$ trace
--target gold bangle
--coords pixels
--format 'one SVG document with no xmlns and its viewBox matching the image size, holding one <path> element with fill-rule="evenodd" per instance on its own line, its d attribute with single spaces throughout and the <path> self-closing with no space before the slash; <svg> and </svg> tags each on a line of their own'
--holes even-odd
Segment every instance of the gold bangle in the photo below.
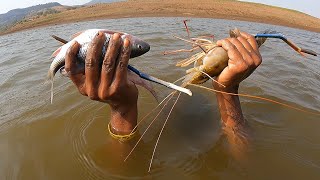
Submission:
<svg viewBox="0 0 320 180">
<path fill-rule="evenodd" d="M 129 134 L 125 135 L 122 135 L 114 134 L 111 129 L 110 124 L 109 122 L 108 127 L 109 134 L 111 135 L 111 137 L 121 142 L 125 142 L 130 140 L 136 136 L 136 129 L 135 127 L 134 131 Z"/>
</svg>

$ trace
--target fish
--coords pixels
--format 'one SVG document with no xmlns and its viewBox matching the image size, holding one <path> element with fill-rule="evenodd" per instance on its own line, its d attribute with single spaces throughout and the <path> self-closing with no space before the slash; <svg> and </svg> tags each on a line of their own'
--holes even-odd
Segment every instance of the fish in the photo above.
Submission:
<svg viewBox="0 0 320 180">
<path fill-rule="evenodd" d="M 78 53 L 77 55 L 79 59 L 80 60 L 84 62 L 87 54 L 87 50 L 90 44 L 94 38 L 97 34 L 97 33 L 102 32 L 105 34 L 106 40 L 105 40 L 102 52 L 104 57 L 106 51 L 106 47 L 107 47 L 111 37 L 114 33 L 119 33 L 122 39 L 129 38 L 131 39 L 132 52 L 131 53 L 130 58 L 134 58 L 140 56 L 144 54 L 150 50 L 150 45 L 136 37 L 129 34 L 120 32 L 110 31 L 103 29 L 89 29 L 82 32 L 77 33 L 74 35 L 72 40 L 68 42 L 64 40 L 65 43 L 65 44 L 57 49 L 52 55 L 53 61 L 50 66 L 48 73 L 48 79 L 53 79 L 56 73 L 60 68 L 64 66 L 65 62 L 65 57 L 68 50 L 74 42 L 78 42 L 80 44 L 80 48 Z M 60 41 L 63 41 L 63 39 L 60 38 Z"/>
<path fill-rule="evenodd" d="M 105 36 L 105 40 L 102 51 L 102 55 L 104 56 L 109 43 L 111 38 L 114 33 L 119 33 L 122 40 L 129 37 L 131 44 L 131 53 L 130 58 L 134 58 L 140 56 L 144 54 L 150 50 L 150 45 L 142 40 L 132 35 L 126 33 L 106 30 L 107 29 L 90 29 L 77 33 L 73 35 L 73 39 L 69 42 L 63 39 L 53 35 L 54 38 L 64 44 L 55 51 L 52 55 L 53 60 L 49 68 L 47 78 L 51 83 L 51 105 L 53 101 L 53 87 L 54 77 L 57 71 L 63 72 L 63 70 L 65 63 L 65 57 L 68 50 L 74 42 L 79 42 L 80 46 L 79 52 L 77 54 L 78 60 L 84 64 L 89 46 L 94 38 L 99 32 L 103 32 Z M 187 93 L 188 95 L 192 95 L 191 91 L 188 89 L 180 87 L 168 82 L 164 81 L 141 72 L 134 68 L 130 65 L 128 65 L 128 79 L 134 83 L 141 86 L 145 88 L 157 99 L 157 95 L 153 88 L 152 84 L 149 82 L 154 82 L 173 89 Z"/>
</svg>

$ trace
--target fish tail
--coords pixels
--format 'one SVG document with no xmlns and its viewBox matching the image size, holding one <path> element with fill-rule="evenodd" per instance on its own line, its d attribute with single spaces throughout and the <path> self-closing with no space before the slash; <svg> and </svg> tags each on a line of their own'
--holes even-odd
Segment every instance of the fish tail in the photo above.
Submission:
<svg viewBox="0 0 320 180">
<path fill-rule="evenodd" d="M 50 81 L 51 82 L 51 86 L 50 99 L 51 105 L 53 102 L 53 89 L 54 81 L 54 77 L 53 73 L 49 70 L 47 76 L 47 81 Z"/>
<path fill-rule="evenodd" d="M 53 102 L 53 86 L 54 82 L 52 78 L 51 83 L 51 92 L 50 101 L 52 105 Z"/>
</svg>

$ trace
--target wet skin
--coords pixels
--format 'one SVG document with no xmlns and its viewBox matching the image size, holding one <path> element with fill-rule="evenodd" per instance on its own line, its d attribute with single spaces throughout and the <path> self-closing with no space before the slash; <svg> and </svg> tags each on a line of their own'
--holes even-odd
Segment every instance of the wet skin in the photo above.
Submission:
<svg viewBox="0 0 320 180">
<path fill-rule="evenodd" d="M 217 41 L 217 45 L 223 47 L 227 51 L 229 58 L 228 65 L 221 73 L 216 79 L 220 83 L 227 87 L 223 87 L 218 84 L 213 82 L 213 87 L 217 90 L 233 93 L 238 93 L 239 86 L 242 81 L 252 74 L 257 67 L 261 64 L 262 60 L 261 56 L 258 49 L 258 46 L 254 37 L 244 32 L 241 32 L 241 36 L 237 38 L 229 38 Z M 239 96 L 233 96 L 225 94 L 217 93 L 217 98 L 220 112 L 224 125 L 232 128 L 240 124 L 244 124 L 244 120 L 239 99 Z"/>
<path fill-rule="evenodd" d="M 241 32 L 241 36 L 234 38 L 229 38 L 218 41 L 216 45 L 222 46 L 227 52 L 229 58 L 228 65 L 216 79 L 220 83 L 225 85 L 227 87 L 223 87 L 213 81 L 213 89 L 237 94 L 240 83 L 253 73 L 258 66 L 262 63 L 262 58 L 258 49 L 258 46 L 254 37 L 244 32 Z M 239 96 L 234 96 L 226 94 L 216 93 L 220 113 L 222 122 L 223 134 L 225 135 L 230 146 L 229 150 L 233 157 L 243 162 L 246 157 L 246 153 L 248 149 L 249 141 L 250 137 L 249 133 L 250 131 L 242 112 Z"/>
<path fill-rule="evenodd" d="M 94 39 L 88 50 L 87 56 L 85 60 L 85 73 L 75 64 L 77 60 L 76 55 L 79 50 L 79 44 L 74 43 L 68 51 L 66 59 L 65 69 L 68 73 L 70 78 L 76 86 L 81 94 L 87 96 L 93 100 L 104 102 L 109 104 L 111 109 L 111 117 L 110 122 L 113 132 L 119 134 L 129 134 L 135 126 L 137 122 L 137 108 L 138 90 L 134 83 L 127 80 L 127 67 L 131 51 L 130 41 L 126 38 L 123 43 L 118 33 L 114 34 L 111 39 L 105 57 L 102 57 L 102 49 L 105 36 L 100 32 Z"/>
<path fill-rule="evenodd" d="M 65 69 L 69 74 L 70 78 L 82 94 L 89 97 L 90 99 L 108 103 L 111 108 L 111 117 L 110 122 L 113 132 L 119 134 L 129 134 L 133 129 L 137 123 L 137 107 L 138 91 L 135 85 L 131 82 L 127 80 L 127 67 L 130 55 L 130 42 L 126 38 L 123 43 L 118 33 L 113 35 L 110 41 L 106 55 L 102 57 L 101 52 L 104 40 L 104 36 L 101 32 L 93 41 L 88 50 L 88 54 L 85 63 L 85 73 L 76 65 L 76 55 L 79 49 L 79 44 L 74 43 L 67 53 Z M 241 82 L 253 73 L 256 68 L 261 64 L 262 60 L 258 47 L 254 37 L 242 31 L 241 36 L 236 38 L 229 38 L 217 41 L 217 45 L 222 47 L 227 51 L 229 58 L 228 65 L 216 79 L 220 83 L 225 85 L 225 88 L 214 82 L 213 83 L 214 89 L 227 92 L 238 93 L 238 89 Z M 240 101 L 238 96 L 234 96 L 218 93 L 216 93 L 223 126 L 223 131 L 229 140 L 230 144 L 237 145 L 235 141 L 238 137 L 246 139 L 242 132 L 246 127 L 246 123 L 242 113 Z M 103 63 L 98 62 L 103 61 Z"/>
</svg>

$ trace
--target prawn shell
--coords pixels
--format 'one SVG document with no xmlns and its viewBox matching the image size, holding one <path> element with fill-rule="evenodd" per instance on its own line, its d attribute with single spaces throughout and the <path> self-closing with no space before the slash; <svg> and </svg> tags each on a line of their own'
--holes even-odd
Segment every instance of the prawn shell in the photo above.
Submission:
<svg viewBox="0 0 320 180">
<path fill-rule="evenodd" d="M 212 49 L 211 49 L 202 60 L 202 65 L 187 70 L 187 75 L 183 82 L 187 83 L 196 84 L 201 84 L 208 80 L 210 78 L 203 74 L 202 71 L 206 73 L 212 77 L 217 76 L 222 72 L 225 67 L 227 67 L 229 58 L 227 52 L 221 47 L 216 47 Z M 196 66 L 199 63 L 195 63 Z"/>
<path fill-rule="evenodd" d="M 203 59 L 203 63 L 204 69 L 203 71 L 210 75 L 212 77 L 217 76 L 222 72 L 225 67 L 227 67 L 229 58 L 227 52 L 221 47 L 216 47 L 208 52 L 207 54 Z"/>
</svg>

